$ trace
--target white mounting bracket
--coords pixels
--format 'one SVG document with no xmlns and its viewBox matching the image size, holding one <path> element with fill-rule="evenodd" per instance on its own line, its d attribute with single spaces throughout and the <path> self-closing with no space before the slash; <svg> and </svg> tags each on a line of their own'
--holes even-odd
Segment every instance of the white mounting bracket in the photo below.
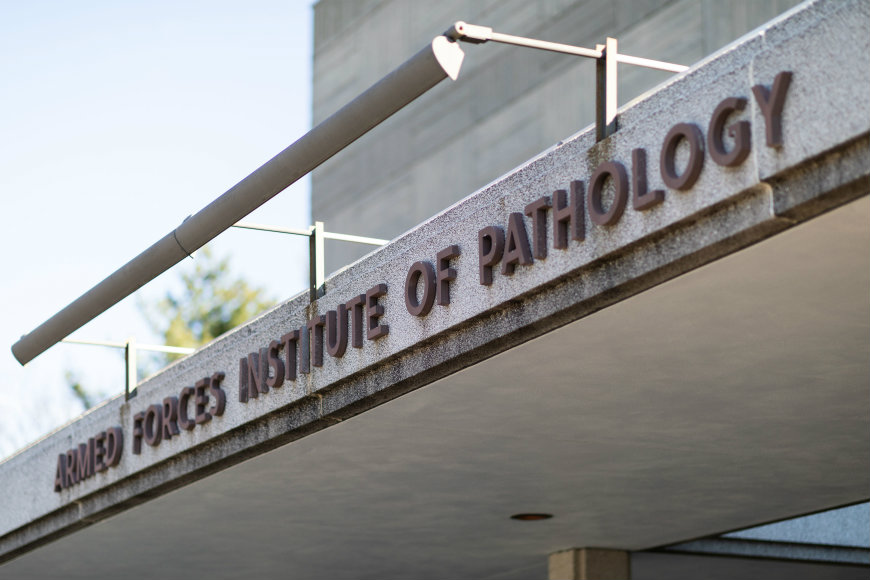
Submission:
<svg viewBox="0 0 870 580">
<path fill-rule="evenodd" d="M 62 343 L 125 349 L 125 401 L 135 396 L 138 382 L 137 369 L 137 350 L 178 354 L 190 354 L 194 352 L 195 348 L 161 345 L 137 344 L 134 337 L 130 337 L 124 343 L 105 341 L 91 341 L 66 338 L 61 340 Z"/>
<path fill-rule="evenodd" d="M 325 252 L 324 243 L 326 239 L 378 246 L 386 245 L 390 240 L 329 232 L 324 231 L 324 223 L 316 220 L 315 224 L 306 229 L 298 229 L 256 224 L 245 222 L 238 222 L 231 227 L 309 237 L 309 251 L 310 301 L 313 302 L 325 294 Z"/>
<path fill-rule="evenodd" d="M 605 44 L 600 44 L 592 49 L 522 37 L 496 32 L 489 27 L 470 24 L 462 21 L 458 21 L 443 34 L 452 40 L 478 44 L 490 41 L 596 59 L 596 140 L 602 140 L 615 132 L 617 128 L 617 64 L 621 63 L 677 73 L 687 70 L 688 66 L 621 54 L 618 53 L 618 39 L 608 37 Z"/>
</svg>

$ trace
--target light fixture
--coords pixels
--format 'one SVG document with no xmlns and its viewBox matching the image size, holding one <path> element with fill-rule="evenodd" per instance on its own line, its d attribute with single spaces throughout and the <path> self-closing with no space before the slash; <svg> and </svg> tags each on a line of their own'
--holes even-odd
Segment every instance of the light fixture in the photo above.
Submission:
<svg viewBox="0 0 870 580">
<path fill-rule="evenodd" d="M 22 365 L 27 363 L 200 248 L 243 218 L 424 93 L 446 78 L 456 79 L 465 54 L 457 43 L 442 35 L 433 39 L 430 44 L 330 117 L 325 120 L 197 213 L 184 220 L 182 224 L 29 333 L 21 337 L 11 348 L 15 357 Z"/>
</svg>

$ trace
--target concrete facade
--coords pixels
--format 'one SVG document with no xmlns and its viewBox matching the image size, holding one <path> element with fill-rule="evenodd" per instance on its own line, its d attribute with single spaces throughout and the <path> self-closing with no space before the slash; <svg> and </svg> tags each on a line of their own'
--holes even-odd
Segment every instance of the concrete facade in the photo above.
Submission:
<svg viewBox="0 0 870 580">
<path fill-rule="evenodd" d="M 392 505 L 377 486 L 355 478 L 350 494 L 330 488 L 345 472 L 330 473 L 328 453 L 343 453 L 344 445 L 305 447 L 311 438 L 352 431 L 346 454 L 370 456 L 357 474 L 390 460 L 366 443 L 368 430 L 351 431 L 376 413 L 399 425 L 406 394 L 448 392 L 452 380 L 462 394 L 441 401 L 456 407 L 438 419 L 465 418 L 461 424 L 432 439 L 432 444 L 484 423 L 496 403 L 534 390 L 536 377 L 522 372 L 534 362 L 570 378 L 584 369 L 632 371 L 630 353 L 678 357 L 687 344 L 670 353 L 668 340 L 632 344 L 626 358 L 599 365 L 611 342 L 603 341 L 596 357 L 578 364 L 571 347 L 585 336 L 590 354 L 598 341 L 584 334 L 596 327 L 591 316 L 670 281 L 678 283 L 706 265 L 728 268 L 728 255 L 749 256 L 764 240 L 783 241 L 763 268 L 725 270 L 725 278 L 786 268 L 784 252 L 809 226 L 861 241 L 870 183 L 870 6 L 865 0 L 810 2 L 708 58 L 620 111 L 619 132 L 597 144 L 591 127 L 574 134 L 326 281 L 326 295 L 313 303 L 298 295 L 143 382 L 133 400 L 114 399 L 0 465 L 0 486 L 16 501 L 4 503 L 0 520 L 0 561 L 16 577 L 38 577 L 39 562 L 68 556 L 45 545 L 68 535 L 77 561 L 87 560 L 105 572 L 123 564 L 86 557 L 101 552 L 98 543 L 74 544 L 90 534 L 125 537 L 124 519 L 170 506 L 130 557 L 147 559 L 149 542 L 181 543 L 190 537 L 187 519 L 198 521 L 203 535 L 226 523 L 226 502 L 193 503 L 194 514 L 178 509 L 222 480 L 230 497 L 250 499 L 287 475 L 282 470 L 250 480 L 219 479 L 254 469 L 272 451 L 290 455 L 290 466 L 309 465 L 279 490 L 285 499 L 296 485 L 307 490 L 291 514 L 315 503 L 307 531 L 292 537 L 265 534 L 262 541 L 276 549 L 251 561 L 266 576 L 318 570 L 327 577 L 340 574 L 341 555 L 317 553 L 317 547 L 347 525 L 383 531 L 376 544 L 354 552 L 354 542 L 344 543 L 361 576 L 408 576 L 408 569 L 384 569 L 378 551 L 431 530 L 446 542 L 461 533 L 446 534 L 437 514 L 422 521 L 401 509 L 387 524 L 352 518 L 354 510 Z M 866 399 L 868 321 L 861 298 L 869 280 L 859 267 L 826 272 L 833 288 L 815 287 L 817 296 L 848 286 L 847 310 L 794 308 L 783 321 L 810 314 L 797 334 L 800 358 L 732 382 L 735 364 L 726 357 L 701 363 L 725 370 L 682 382 L 661 376 L 658 396 L 642 398 L 652 415 L 622 417 L 644 394 L 602 373 L 580 399 L 570 390 L 541 416 L 492 414 L 503 435 L 475 443 L 488 453 L 520 427 L 528 431 L 556 422 L 566 434 L 584 426 L 558 412 L 568 404 L 603 405 L 584 422 L 595 426 L 559 448 L 564 454 L 583 452 L 563 466 L 587 465 L 558 488 L 572 492 L 583 481 L 594 481 L 584 529 L 572 524 L 548 537 L 544 553 L 519 554 L 529 541 L 496 538 L 500 556 L 481 562 L 467 556 L 451 562 L 458 575 L 525 577 L 529 558 L 540 558 L 534 573 L 546 566 L 546 553 L 582 546 L 642 550 L 867 499 L 870 413 Z M 579 179 L 588 185 L 603 163 L 618 162 L 632 172 L 634 150 L 646 149 L 648 190 L 664 190 L 663 202 L 639 212 L 629 198 L 623 214 L 602 226 L 583 213 L 584 238 L 556 248 L 549 210 L 546 252 L 505 272 L 496 262 L 490 285 L 480 283 L 480 231 L 490 226 L 529 233 L 537 255 L 534 215 L 522 217 L 526 207 Z M 240 360 L 299 328 L 383 284 L 386 294 L 372 293 L 366 315 L 380 305 L 389 332 L 323 361 L 297 377 L 241 402 Z M 698 180 L 683 192 L 666 187 L 657 166 L 668 129 L 689 122 L 707 137 L 713 112 L 729 97 L 747 98 L 746 110 L 728 119 L 750 123 L 750 155 L 734 167 L 719 166 L 705 150 Z M 132 453 L 134 417 L 221 371 L 226 410 L 137 454 Z M 55 466 L 60 455 L 114 425 L 123 430 L 124 450 L 119 464 L 55 493 Z M 418 317 L 408 311 L 403 291 L 412 263 L 436 261 L 437 251 L 456 245 L 460 253 L 451 262 L 450 302 Z M 782 109 L 782 145 L 769 145 L 770 114 L 760 108 L 753 86 L 772 90 L 783 73 L 792 73 Z M 718 302 L 700 304 L 690 317 L 673 307 L 686 332 L 708 321 L 712 330 L 734 315 L 705 319 L 723 305 L 740 313 L 741 293 L 723 297 L 710 289 L 686 294 L 722 297 Z M 780 344 L 747 340 L 737 366 L 775 362 Z M 416 444 L 422 485 L 454 472 L 442 467 L 449 454 L 426 457 L 426 445 Z M 688 418 L 725 407 L 725 414 L 687 428 L 653 419 L 685 403 Z M 237 519 L 249 540 L 282 504 L 275 500 Z M 524 378 L 512 395 L 474 397 L 512 376 Z M 527 441 L 523 457 L 530 460 L 559 441 L 540 436 Z M 217 560 L 204 565 L 213 577 L 236 577 L 240 571 Z M 829 260 L 848 254 L 859 265 L 867 245 L 850 243 Z M 633 444 L 609 442 L 612 424 L 623 424 Z M 689 154 L 684 138 L 675 151 L 678 172 L 683 173 Z M 512 472 L 497 484 L 528 486 L 526 474 Z M 426 438 L 407 424 L 390 439 Z M 634 473 L 656 477 L 665 462 L 674 470 L 653 485 Z M 409 553 L 406 564 L 427 565 L 425 551 Z M 465 493 L 449 486 L 444 492 L 447 507 Z M 616 193 L 604 187 L 602 205 L 612 209 Z M 514 465 L 506 452 L 488 459 L 495 465 Z M 649 305 L 625 320 L 638 320 L 659 306 Z M 335 521 L 331 508 L 355 500 Z M 793 245 L 809 252 L 819 236 Z M 698 386 L 707 382 L 723 387 L 714 394 Z M 653 373 L 642 373 L 637 384 L 654 383 Z M 438 486 L 428 489 L 427 501 L 437 503 Z M 827 333 L 805 331 L 835 321 Z M 612 494 L 615 472 L 625 488 Z M 792 291 L 774 286 L 784 302 Z M 796 366 L 801 359 L 814 361 L 811 369 Z M 443 576 L 443 565 L 424 575 Z M 171 561 L 148 565 L 176 569 Z M 655 335 L 655 324 L 639 336 Z M 471 454 L 470 465 L 486 464 Z M 472 526 L 473 536 L 490 537 Z M 707 353 L 722 347 L 713 340 Z M 447 554 L 463 553 L 448 544 Z"/>
<path fill-rule="evenodd" d="M 437 87 L 312 174 L 312 208 L 314 219 L 324 221 L 328 230 L 390 239 L 404 232 L 595 120 L 594 65 L 590 59 L 490 43 L 469 48 L 458 83 Z M 483 1 L 451 0 L 435 4 L 405 0 L 374 0 L 363 2 L 321 0 L 315 7 L 313 118 L 315 124 L 327 117 L 421 48 L 421 40 L 441 33 L 457 20 L 493 27 L 496 31 L 592 48 L 609 36 L 618 37 L 620 53 L 690 65 L 798 3 L 798 0 L 705 0 Z M 668 78 L 672 74 L 622 64 L 619 68 L 619 102 L 621 106 Z M 327 273 L 343 267 L 371 249 L 337 242 L 327 242 Z"/>
</svg>

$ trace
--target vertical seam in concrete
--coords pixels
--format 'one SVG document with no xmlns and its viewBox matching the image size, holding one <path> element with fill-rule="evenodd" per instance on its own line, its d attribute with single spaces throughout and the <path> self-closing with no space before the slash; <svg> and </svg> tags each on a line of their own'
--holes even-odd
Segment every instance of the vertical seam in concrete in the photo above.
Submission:
<svg viewBox="0 0 870 580">
<path fill-rule="evenodd" d="M 317 414 L 318 418 L 323 418 L 323 396 L 320 394 L 315 392 L 308 396 L 316 398 L 318 407 Z"/>
<path fill-rule="evenodd" d="M 325 416 L 324 413 L 323 399 L 324 399 L 323 395 L 319 393 L 312 393 L 310 396 L 317 399 L 318 405 L 318 409 L 317 414 L 319 419 L 322 419 L 328 421 L 333 424 L 337 424 L 342 422 L 341 418 L 329 416 Z"/>
<path fill-rule="evenodd" d="M 72 501 L 75 505 L 78 513 L 76 519 L 81 522 L 84 518 L 84 508 L 81 501 L 77 500 Z"/>
</svg>

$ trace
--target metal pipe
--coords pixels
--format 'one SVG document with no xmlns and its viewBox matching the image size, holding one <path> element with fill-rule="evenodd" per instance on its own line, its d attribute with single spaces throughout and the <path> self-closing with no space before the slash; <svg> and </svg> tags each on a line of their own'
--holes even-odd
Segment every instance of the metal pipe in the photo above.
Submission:
<svg viewBox="0 0 870 580">
<path fill-rule="evenodd" d="M 682 65 L 638 57 L 621 54 L 617 54 L 617 60 L 619 63 L 635 65 L 665 71 L 679 73 L 689 69 L 690 67 Z"/>
<path fill-rule="evenodd" d="M 187 219 L 177 228 L 11 346 L 14 356 L 21 364 L 25 364 L 106 310 L 182 260 L 370 130 L 447 77 L 456 80 L 464 55 L 458 44 L 440 35 L 417 54 L 197 213 Z"/>
<path fill-rule="evenodd" d="M 329 232 L 323 232 L 323 238 L 328 239 L 363 244 L 378 246 L 382 246 L 388 244 L 390 240 L 384 239 L 367 237 Z"/>
<path fill-rule="evenodd" d="M 320 297 L 324 295 L 325 265 L 324 224 L 322 221 L 315 221 L 309 237 L 309 272 L 310 270 L 309 285 L 310 301 L 314 302 Z"/>
<path fill-rule="evenodd" d="M 161 345 L 142 344 L 136 343 L 137 350 L 141 350 L 166 353 L 175 354 L 190 354 L 195 352 L 196 348 L 186 347 L 180 347 Z M 72 344 L 94 346 L 100 346 L 112 348 L 126 348 L 128 343 L 124 342 L 96 341 L 89 341 L 66 338 L 60 341 L 66 344 Z"/>
<path fill-rule="evenodd" d="M 95 341 L 91 341 L 72 339 L 66 338 L 60 341 L 66 344 L 71 344 L 93 346 L 99 346 L 113 348 L 126 348 L 126 342 Z"/>
<path fill-rule="evenodd" d="M 496 32 L 490 27 L 470 24 L 463 21 L 458 21 L 443 34 L 453 39 L 478 44 L 490 41 L 585 57 L 599 59 L 605 54 L 600 45 L 594 50 L 576 46 L 534 39 Z M 617 62 L 677 73 L 688 70 L 688 66 L 621 54 L 617 58 Z"/>
<path fill-rule="evenodd" d="M 132 336 L 127 341 L 125 348 L 125 401 L 129 401 L 131 397 L 131 392 L 135 390 L 138 385 L 137 352 L 135 340 Z"/>
<path fill-rule="evenodd" d="M 246 222 L 237 222 L 233 227 L 244 229 L 287 234 L 309 237 L 313 231 L 312 228 L 304 229 L 285 228 L 280 226 L 276 226 L 257 224 Z M 385 239 L 323 231 L 323 238 L 326 239 L 378 246 L 382 246 L 387 244 L 390 240 Z"/>
<path fill-rule="evenodd" d="M 543 50 L 593 58 L 599 58 L 603 55 L 600 51 L 591 49 L 558 43 L 527 38 L 496 32 L 492 32 L 489 40 L 501 43 L 538 49 Z"/>
<path fill-rule="evenodd" d="M 605 44 L 596 46 L 603 52 L 603 58 L 596 60 L 596 140 L 600 141 L 617 131 L 617 119 L 618 101 L 617 97 L 618 83 L 617 71 L 618 55 L 618 42 L 616 38 L 608 37 Z"/>
<path fill-rule="evenodd" d="M 278 226 L 271 226 L 251 223 L 249 222 L 238 222 L 232 226 L 234 227 L 244 229 L 296 235 L 308 237 L 311 233 L 311 229 L 302 229 L 286 228 Z"/>
<path fill-rule="evenodd" d="M 448 38 L 478 44 L 490 41 L 506 44 L 593 58 L 599 58 L 603 55 L 600 50 L 595 50 L 564 44 L 534 39 L 496 32 L 490 27 L 471 24 L 463 21 L 457 21 L 444 33 Z"/>
</svg>

